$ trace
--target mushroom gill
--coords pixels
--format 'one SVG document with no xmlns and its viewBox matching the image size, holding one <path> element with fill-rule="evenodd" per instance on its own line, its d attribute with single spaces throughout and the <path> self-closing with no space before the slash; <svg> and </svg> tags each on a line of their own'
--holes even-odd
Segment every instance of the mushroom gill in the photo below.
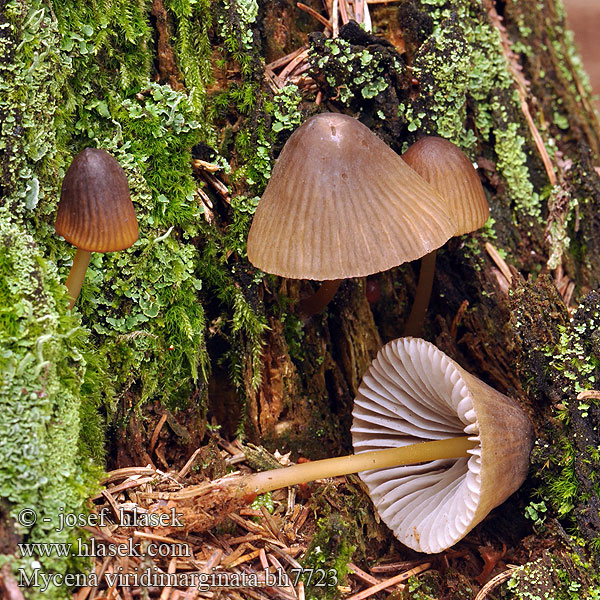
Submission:
<svg viewBox="0 0 600 600">
<path fill-rule="evenodd" d="M 367 372 L 359 389 L 353 413 L 352 437 L 356 453 L 466 435 L 478 443 L 467 458 L 436 460 L 417 465 L 385 468 L 360 473 L 381 518 L 404 544 L 418 551 L 429 553 L 439 552 L 451 546 L 463 537 L 491 511 L 520 487 L 527 475 L 534 434 L 528 418 L 515 401 L 500 393 L 467 372 L 432 344 L 418 338 L 399 338 L 383 347 Z"/>
</svg>

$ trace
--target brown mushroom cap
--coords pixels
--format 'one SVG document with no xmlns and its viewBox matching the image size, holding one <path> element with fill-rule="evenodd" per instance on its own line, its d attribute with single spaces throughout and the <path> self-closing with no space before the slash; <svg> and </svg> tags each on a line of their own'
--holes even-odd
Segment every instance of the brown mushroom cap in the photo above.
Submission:
<svg viewBox="0 0 600 600">
<path fill-rule="evenodd" d="M 130 198 L 127 177 L 117 161 L 108 153 L 99 149 L 87 148 L 76 156 L 64 177 L 55 225 L 56 232 L 79 249 L 94 252 L 109 252 L 121 250 L 130 247 L 138 238 L 138 225 L 133 205 Z"/>
<path fill-rule="evenodd" d="M 273 170 L 272 176 L 256 211 L 248 239 L 248 256 L 250 261 L 263 271 L 289 278 L 325 280 L 364 276 L 419 258 L 444 244 L 457 230 L 445 201 L 393 151 L 366 127 L 355 119 L 341 114 L 326 113 L 309 118 L 287 141 Z"/>
<path fill-rule="evenodd" d="M 471 232 L 483 226 L 489 217 L 489 208 L 481 182 L 470 160 L 457 146 L 447 140 L 437 137 L 424 137 L 412 145 L 408 149 L 402 156 L 406 163 L 434 187 L 438 193 L 446 199 L 449 204 L 449 208 L 458 225 L 457 230 L 454 235 L 459 235 Z"/>
<path fill-rule="evenodd" d="M 384 468 L 360 473 L 381 518 L 404 544 L 418 551 L 430 553 L 440 552 L 460 540 L 492 510 L 518 489 L 527 476 L 534 435 L 530 421 L 518 404 L 467 372 L 432 344 L 421 339 L 408 337 L 391 341 L 381 349 L 364 376 L 355 400 L 352 430 L 353 444 L 357 453 L 464 435 L 479 443 L 468 458 L 437 460 L 417 465 Z"/>
</svg>

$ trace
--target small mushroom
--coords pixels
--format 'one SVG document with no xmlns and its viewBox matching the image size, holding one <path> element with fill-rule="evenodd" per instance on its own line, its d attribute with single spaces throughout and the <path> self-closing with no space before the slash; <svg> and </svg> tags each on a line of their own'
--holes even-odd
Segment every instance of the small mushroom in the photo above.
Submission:
<svg viewBox="0 0 600 600">
<path fill-rule="evenodd" d="M 520 487 L 528 473 L 530 453 L 534 438 L 531 424 L 527 416 L 514 400 L 500 393 L 467 372 L 432 344 L 418 338 L 400 338 L 389 343 L 382 348 L 364 376 L 355 401 L 352 430 L 355 452 L 360 453 L 467 434 L 476 447 L 467 451 L 470 456 L 449 460 L 435 460 L 418 465 L 387 468 L 360 473 L 381 518 L 404 544 L 420 552 L 437 553 L 453 545 Z"/>
<path fill-rule="evenodd" d="M 324 113 L 308 119 L 289 139 L 282 150 L 254 217 L 248 239 L 248 258 L 256 266 L 266 272 L 289 278 L 325 281 L 314 296 L 301 302 L 299 312 L 305 317 L 324 309 L 344 278 L 368 276 L 420 257 L 440 247 L 457 230 L 446 202 L 394 152 L 365 126 L 351 117 L 342 114 Z"/>
<path fill-rule="evenodd" d="M 405 162 L 428 182 L 446 200 L 447 206 L 458 225 L 453 235 L 460 235 L 471 232 L 483 226 L 489 217 L 489 208 L 481 182 L 468 157 L 454 144 L 442 138 L 436 137 L 424 137 L 408 148 L 402 156 Z M 422 258 L 418 284 L 413 305 L 404 332 L 405 336 L 415 336 L 420 334 L 431 294 L 437 252 L 433 250 Z"/>
<path fill-rule="evenodd" d="M 70 301 L 69 308 L 73 307 L 78 297 L 92 252 L 111 252 L 129 248 L 138 238 L 138 225 L 133 205 L 130 198 L 127 177 L 117 161 L 109 154 L 101 149 L 87 148 L 78 154 L 71 164 L 63 180 L 55 227 L 56 232 L 77 248 L 72 267 L 66 281 Z"/>
</svg>

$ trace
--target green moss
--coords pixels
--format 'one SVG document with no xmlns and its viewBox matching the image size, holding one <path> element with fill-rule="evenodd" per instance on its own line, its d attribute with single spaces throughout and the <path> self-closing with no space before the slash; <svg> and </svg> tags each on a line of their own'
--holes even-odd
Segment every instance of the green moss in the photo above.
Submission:
<svg viewBox="0 0 600 600">
<path fill-rule="evenodd" d="M 546 406 L 552 423 L 546 426 L 532 453 L 537 488 L 534 493 L 546 506 L 548 515 L 560 519 L 567 529 L 577 533 L 582 545 L 592 547 L 598 543 L 597 526 L 598 520 L 595 513 L 590 516 L 589 506 L 597 502 L 600 492 L 596 473 L 600 465 L 600 439 L 597 429 L 597 420 L 600 409 L 598 399 L 577 397 L 586 390 L 596 389 L 600 370 L 600 353 L 596 343 L 600 310 L 598 293 L 592 292 L 584 299 L 570 321 L 550 281 L 540 276 L 536 285 L 522 284 L 512 299 L 515 329 L 523 349 L 523 362 L 529 375 L 528 387 L 536 396 L 539 406 Z M 527 288 L 529 306 L 517 303 Z"/>
<path fill-rule="evenodd" d="M 210 62 L 211 48 L 209 33 L 212 23 L 212 13 L 210 0 L 165 0 L 165 6 L 173 19 L 174 25 L 171 40 L 178 64 L 182 72 L 190 101 L 195 110 L 195 116 L 205 129 L 205 136 L 214 144 L 215 135 L 211 128 L 208 119 L 209 102 L 207 95 L 207 91 L 214 79 Z"/>
<path fill-rule="evenodd" d="M 5 216 L 0 215 L 0 302 L 0 404 L 3 416 L 0 425 L 0 496 L 8 503 L 11 517 L 15 519 L 22 508 L 35 511 L 37 523 L 31 527 L 16 526 L 22 542 L 73 542 L 74 532 L 68 528 L 59 532 L 58 514 L 87 512 L 83 504 L 92 489 L 92 479 L 100 473 L 89 461 L 94 450 L 83 446 L 80 439 L 81 417 L 99 422 L 93 406 L 93 396 L 87 398 L 85 409 L 80 406 L 79 393 L 84 377 L 89 350 L 86 333 L 76 316 L 65 314 L 66 298 L 65 288 L 59 281 L 55 266 L 41 255 L 40 249 L 22 227 L 9 222 Z M 30 575 L 34 558 L 40 561 L 44 572 L 64 572 L 72 561 L 55 556 L 23 558 L 0 556 L 0 563 L 10 562 L 14 569 L 22 568 Z M 43 598 L 67 598 L 67 591 L 52 587 L 43 594 Z M 32 591 L 28 597 L 39 597 Z"/>
<path fill-rule="evenodd" d="M 338 514 L 332 513 L 329 517 L 320 519 L 317 525 L 317 529 L 306 555 L 302 562 L 304 571 L 303 577 L 306 587 L 306 597 L 310 600 L 340 598 L 339 586 L 343 585 L 349 568 L 347 564 L 351 561 L 355 548 L 349 541 L 353 527 L 343 521 Z"/>
</svg>

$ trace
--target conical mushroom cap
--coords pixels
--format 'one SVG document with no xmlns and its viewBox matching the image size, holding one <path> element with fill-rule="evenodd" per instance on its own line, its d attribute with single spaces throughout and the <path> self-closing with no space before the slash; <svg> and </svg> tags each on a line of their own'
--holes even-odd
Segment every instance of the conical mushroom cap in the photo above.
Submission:
<svg viewBox="0 0 600 600">
<path fill-rule="evenodd" d="M 109 252 L 121 250 L 130 247 L 138 238 L 138 225 L 133 205 L 130 198 L 127 177 L 117 161 L 105 151 L 99 149 L 87 148 L 76 156 L 64 177 L 55 225 L 56 232 L 79 249 L 95 252 Z"/>
<path fill-rule="evenodd" d="M 353 443 L 356 453 L 466 435 L 480 444 L 470 452 L 470 457 L 368 471 L 359 474 L 367 486 L 378 513 L 399 540 L 409 547 L 421 552 L 436 553 L 450 547 L 463 537 L 491 511 L 518 489 L 527 476 L 533 433 L 529 419 L 515 401 L 500 393 L 467 372 L 432 344 L 418 338 L 400 338 L 389 343 L 382 348 L 364 376 L 355 401 L 352 430 Z"/>
<path fill-rule="evenodd" d="M 439 194 L 447 200 L 449 209 L 458 225 L 457 230 L 454 235 L 459 235 L 471 232 L 483 226 L 489 217 L 489 208 L 481 182 L 472 164 L 466 155 L 454 144 L 442 138 L 436 137 L 424 137 L 409 147 L 402 157 L 406 163 L 434 187 Z"/>
<path fill-rule="evenodd" d="M 289 278 L 324 280 L 363 276 L 384 270 L 421 257 L 444 244 L 455 232 L 456 226 L 443 199 L 394 152 L 365 126 L 347 115 L 327 113 L 309 118 L 287 141 L 274 168 L 270 181 L 257 208 L 248 238 L 248 256 L 250 261 L 263 271 Z"/>
</svg>

